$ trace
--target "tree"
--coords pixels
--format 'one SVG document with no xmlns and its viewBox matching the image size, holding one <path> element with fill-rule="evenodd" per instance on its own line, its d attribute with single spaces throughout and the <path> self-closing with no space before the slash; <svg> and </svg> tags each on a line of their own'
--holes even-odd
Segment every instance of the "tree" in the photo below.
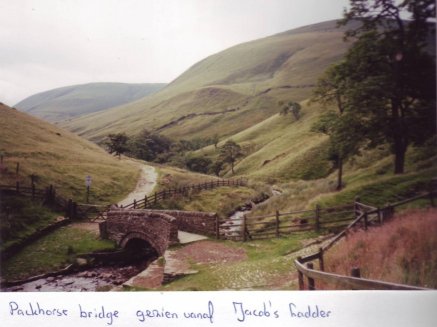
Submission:
<svg viewBox="0 0 437 327">
<path fill-rule="evenodd" d="M 220 173 L 223 167 L 223 162 L 219 160 L 218 160 L 214 162 L 210 165 L 210 169 L 218 178 L 220 175 Z"/>
<path fill-rule="evenodd" d="M 212 164 L 212 160 L 206 157 L 191 157 L 186 161 L 186 165 L 189 170 L 202 173 L 207 173 L 211 164 Z"/>
<path fill-rule="evenodd" d="M 113 154 L 113 153 L 120 158 L 122 154 L 126 152 L 128 148 L 127 144 L 129 139 L 127 135 L 124 133 L 119 133 L 115 134 L 109 134 L 107 139 L 105 143 L 108 149 L 109 153 Z"/>
<path fill-rule="evenodd" d="M 142 159 L 148 161 L 153 161 L 157 159 L 159 155 L 167 152 L 171 149 L 172 141 L 166 137 L 149 131 L 145 129 L 140 133 L 134 137 L 131 141 L 129 145 L 129 149 L 130 153 L 137 158 Z"/>
<path fill-rule="evenodd" d="M 231 170 L 233 175 L 234 173 L 234 166 L 237 159 L 243 155 L 241 151 L 241 147 L 237 143 L 232 140 L 228 140 L 220 149 L 220 161 L 231 164 Z"/>
<path fill-rule="evenodd" d="M 377 145 L 383 142 L 389 143 L 394 157 L 394 173 L 399 174 L 404 172 L 405 155 L 409 144 L 420 145 L 435 133 L 435 63 L 428 51 L 428 41 L 435 30 L 435 25 L 429 22 L 435 15 L 435 2 L 431 0 L 405 0 L 401 2 L 390 0 L 351 0 L 350 11 L 346 11 L 341 24 L 346 24 L 352 20 L 359 20 L 361 25 L 345 34 L 346 38 L 355 37 L 356 41 L 346 55 L 345 66 L 348 75 L 346 81 L 348 104 L 347 110 L 351 110 L 360 121 L 370 145 Z M 408 14 L 409 21 L 402 20 Z"/>
<path fill-rule="evenodd" d="M 347 83 L 348 72 L 343 62 L 329 67 L 325 73 L 319 80 L 315 89 L 311 102 L 320 102 L 323 106 L 334 105 L 338 111 L 329 111 L 323 114 L 316 123 L 312 126 L 312 130 L 318 132 L 323 133 L 329 136 L 329 159 L 334 162 L 334 168 L 338 169 L 337 185 L 336 189 L 341 190 L 343 186 L 342 178 L 343 172 L 343 166 L 347 159 L 356 154 L 363 140 L 360 134 L 360 123 L 356 120 L 354 115 L 348 110 Z"/>
<path fill-rule="evenodd" d="M 290 101 L 283 107 L 282 108 L 280 112 L 280 115 L 286 115 L 289 113 L 293 114 L 295 120 L 299 120 L 301 107 L 299 103 L 291 101 Z M 282 102 L 279 104 L 282 105 Z"/>
</svg>

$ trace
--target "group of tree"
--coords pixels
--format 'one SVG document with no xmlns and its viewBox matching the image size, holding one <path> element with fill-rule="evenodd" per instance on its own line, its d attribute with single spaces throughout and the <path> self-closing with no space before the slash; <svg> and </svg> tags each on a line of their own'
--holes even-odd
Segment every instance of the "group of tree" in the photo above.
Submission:
<svg viewBox="0 0 437 327">
<path fill-rule="evenodd" d="M 404 172 L 406 150 L 410 144 L 420 145 L 435 134 L 435 100 L 436 96 L 435 71 L 435 49 L 430 49 L 430 40 L 435 37 L 435 0 L 350 0 L 350 9 L 346 11 L 340 25 L 346 25 L 353 20 L 358 21 L 358 27 L 346 32 L 345 38 L 354 41 L 343 60 L 328 69 L 318 83 L 312 100 L 336 108 L 323 114 L 313 129 L 328 135 L 330 139 L 330 156 L 338 170 L 338 189 L 342 188 L 342 168 L 345 161 L 357 153 L 361 147 L 374 147 L 384 143 L 389 144 L 394 158 L 394 174 L 400 174 Z M 407 20 L 402 19 L 409 16 Z"/>
<path fill-rule="evenodd" d="M 123 133 L 109 134 L 104 144 L 110 153 L 120 157 L 123 154 L 150 162 L 164 163 L 188 169 L 196 172 L 213 174 L 219 176 L 222 171 L 229 165 L 233 174 L 236 160 L 243 155 L 241 147 L 235 142 L 231 140 L 226 141 L 222 147 L 218 147 L 218 143 L 219 139 L 217 135 L 209 138 L 188 140 L 173 141 L 167 137 L 145 130 L 134 136 L 130 137 Z M 219 153 L 212 159 L 200 154 L 193 154 L 194 151 L 212 144 Z"/>
<path fill-rule="evenodd" d="M 300 109 L 301 111 L 301 106 L 298 102 L 290 101 L 284 104 L 284 102 L 280 100 L 279 105 L 281 106 L 280 115 L 287 115 L 288 113 L 292 114 L 294 118 L 296 121 L 300 119 L 300 114 L 301 116 Z"/>
</svg>

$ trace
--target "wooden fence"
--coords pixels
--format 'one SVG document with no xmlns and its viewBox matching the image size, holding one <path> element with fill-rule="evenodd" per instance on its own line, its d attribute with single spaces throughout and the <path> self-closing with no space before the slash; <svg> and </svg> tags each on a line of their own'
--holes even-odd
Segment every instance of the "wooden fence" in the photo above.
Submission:
<svg viewBox="0 0 437 327">
<path fill-rule="evenodd" d="M 347 225 L 353 219 L 354 207 L 353 205 L 342 206 L 329 208 L 321 208 L 318 206 L 313 210 L 308 210 L 289 212 L 281 212 L 277 211 L 273 214 L 269 215 L 249 217 L 243 214 L 219 221 L 219 239 L 230 239 L 240 241 L 244 241 L 258 239 L 265 239 L 284 236 L 295 232 L 328 230 L 334 231 Z"/>
<path fill-rule="evenodd" d="M 324 254 L 342 238 L 353 228 L 359 227 L 367 229 L 369 225 L 382 223 L 393 216 L 395 208 L 420 199 L 430 199 L 432 205 L 434 205 L 434 199 L 436 192 L 432 191 L 427 193 L 423 194 L 379 208 L 374 207 L 360 203 L 358 198 L 354 205 L 356 218 L 343 230 L 339 233 L 326 245 L 320 248 L 318 252 L 304 257 L 299 257 L 294 262 L 298 272 L 299 287 L 300 291 L 305 289 L 312 290 L 316 289 L 315 280 L 320 281 L 344 288 L 360 290 L 361 289 L 388 290 L 423 290 L 423 288 L 374 280 L 365 279 L 361 278 L 358 267 L 351 270 L 351 276 L 346 276 L 324 272 Z M 319 270 L 316 270 L 312 261 L 318 260 Z M 305 276 L 307 280 L 307 285 L 305 286 Z"/>
<path fill-rule="evenodd" d="M 45 205 L 52 208 L 52 209 L 64 212 L 65 217 L 73 219 L 82 218 L 90 218 L 97 214 L 108 206 L 103 206 L 87 204 L 79 204 L 71 199 L 67 199 L 57 194 L 56 189 L 53 185 L 50 185 L 44 189 L 38 188 L 33 184 L 29 187 L 23 187 L 18 181 L 15 185 L 0 185 L 0 191 L 6 194 L 24 196 L 31 198 L 33 200 L 42 202 Z"/>
<path fill-rule="evenodd" d="M 139 209 L 152 208 L 160 201 L 168 199 L 173 197 L 179 195 L 186 197 L 193 191 L 197 191 L 213 189 L 218 187 L 229 186 L 244 186 L 248 183 L 244 179 L 240 178 L 241 179 L 225 180 L 214 180 L 207 182 L 185 186 L 177 188 L 165 190 L 160 191 L 148 196 L 146 196 L 142 199 L 135 200 L 131 203 L 127 205 L 123 206 L 123 208 L 135 209 Z"/>
</svg>

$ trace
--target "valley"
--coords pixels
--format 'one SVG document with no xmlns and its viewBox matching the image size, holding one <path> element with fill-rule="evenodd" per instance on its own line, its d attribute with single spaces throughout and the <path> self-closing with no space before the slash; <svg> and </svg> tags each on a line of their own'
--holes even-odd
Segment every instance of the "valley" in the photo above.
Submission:
<svg viewBox="0 0 437 327">
<path fill-rule="evenodd" d="M 72 265 L 75 274 L 45 277 L 24 286 L 16 285 L 4 288 L 8 291 L 36 291 L 154 290 L 161 291 L 274 290 L 296 290 L 302 285 L 295 264 L 297 258 L 324 254 L 320 249 L 348 229 L 352 235 L 359 235 L 359 230 L 368 228 L 376 233 L 384 228 L 384 218 L 394 224 L 390 205 L 410 198 L 415 200 L 395 207 L 404 215 L 425 215 L 425 208 L 434 206 L 437 151 L 430 110 L 435 104 L 435 93 L 428 92 L 428 86 L 405 79 L 409 86 L 418 84 L 418 100 L 400 99 L 413 111 L 397 126 L 412 125 L 403 130 L 409 139 L 395 129 L 390 110 L 380 114 L 392 103 L 371 81 L 395 78 L 377 75 L 381 70 L 367 70 L 376 74 L 363 83 L 354 73 L 364 61 L 352 62 L 355 42 L 343 40 L 346 30 L 361 27 L 357 20 L 350 20 L 347 25 L 338 27 L 336 21 L 318 23 L 234 46 L 199 61 L 170 83 L 141 84 L 93 83 L 61 88 L 34 95 L 15 105 L 19 109 L 0 104 L 0 178 L 1 248 L 2 253 L 66 217 L 69 223 L 30 243 L 2 263 L 2 284 L 57 271 Z M 340 83 L 333 91 L 324 89 L 327 67 L 337 67 Z M 408 283 L 423 287 L 423 280 L 431 280 L 437 269 L 423 265 L 420 272 L 429 274 L 423 279 L 408 278 Z M 63 205 L 48 203 L 48 191 L 35 201 L 35 190 L 53 190 Z M 94 265 L 100 255 L 112 257 L 108 265 Z M 120 265 L 112 256 L 119 256 L 136 259 Z M 371 216 L 358 210 L 358 202 L 370 208 Z M 23 196 L 25 187 L 31 191 L 32 198 Z M 435 56 L 435 44 L 429 44 L 431 56 Z M 414 277 L 413 264 L 404 265 Z M 360 94 L 367 87 L 375 93 Z M 317 92 L 327 97 L 314 99 Z M 141 215 L 141 225 L 133 223 Z M 341 69 L 350 69 L 343 77 Z M 434 258 L 436 248 L 429 253 Z M 377 127 L 369 128 L 375 120 Z"/>
</svg>

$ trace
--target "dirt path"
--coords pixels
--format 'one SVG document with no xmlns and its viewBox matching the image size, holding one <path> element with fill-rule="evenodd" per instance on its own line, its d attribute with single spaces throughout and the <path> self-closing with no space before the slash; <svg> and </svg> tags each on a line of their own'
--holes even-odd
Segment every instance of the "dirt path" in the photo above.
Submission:
<svg viewBox="0 0 437 327">
<path fill-rule="evenodd" d="M 154 167 L 142 164 L 141 170 L 141 174 L 136 186 L 135 190 L 130 193 L 127 197 L 118 203 L 118 205 L 122 205 L 124 206 L 133 203 L 134 200 L 139 200 L 144 199 L 145 195 L 150 195 L 156 185 L 158 175 Z"/>
<path fill-rule="evenodd" d="M 117 204 L 120 205 L 125 205 L 133 203 L 134 199 L 138 200 L 142 199 L 147 195 L 151 194 L 153 190 L 157 183 L 157 179 L 158 175 L 154 167 L 146 165 L 139 161 L 128 159 L 125 160 L 130 160 L 141 168 L 141 174 L 134 191 L 133 191 L 124 199 Z M 97 235 L 99 235 L 99 231 L 98 224 L 94 223 L 81 222 L 77 222 L 70 225 L 73 227 L 93 232 Z"/>
</svg>

